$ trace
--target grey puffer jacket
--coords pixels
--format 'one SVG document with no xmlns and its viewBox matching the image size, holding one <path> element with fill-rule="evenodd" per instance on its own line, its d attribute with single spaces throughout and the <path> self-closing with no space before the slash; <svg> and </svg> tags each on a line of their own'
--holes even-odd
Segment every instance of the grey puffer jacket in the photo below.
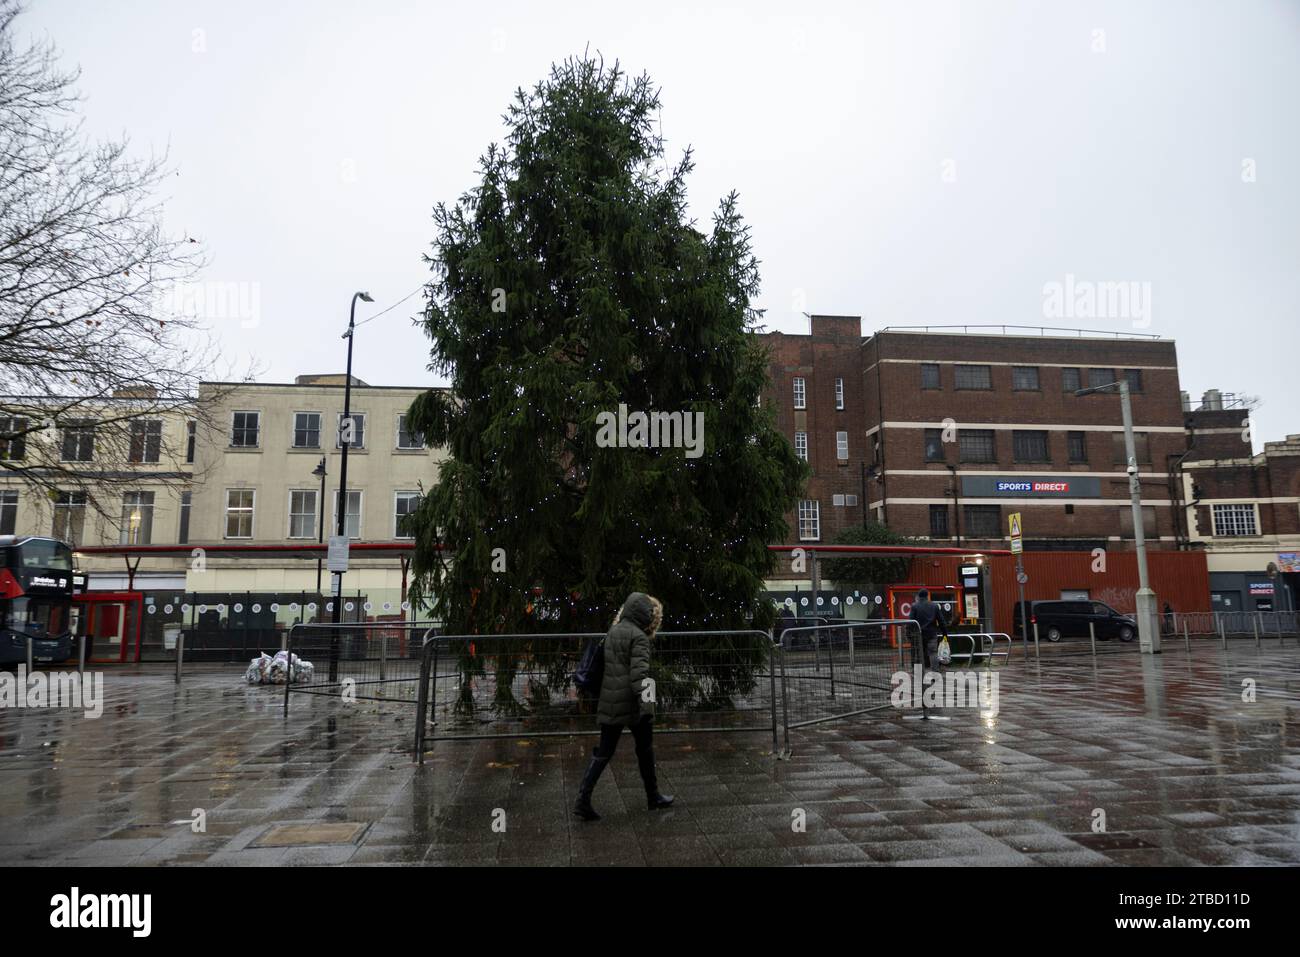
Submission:
<svg viewBox="0 0 1300 957">
<path fill-rule="evenodd" d="M 625 600 L 618 622 L 609 630 L 604 647 L 605 664 L 598 705 L 597 717 L 600 724 L 613 724 L 631 725 L 645 715 L 654 715 L 654 703 L 642 700 L 643 681 L 649 676 L 650 654 L 650 639 L 646 633 L 654 616 L 651 600 L 646 594 L 634 592 Z"/>
</svg>

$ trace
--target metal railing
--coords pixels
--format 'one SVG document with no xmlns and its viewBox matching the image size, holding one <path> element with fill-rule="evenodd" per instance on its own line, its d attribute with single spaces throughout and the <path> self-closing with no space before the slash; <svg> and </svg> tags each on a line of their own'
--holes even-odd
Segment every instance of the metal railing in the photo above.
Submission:
<svg viewBox="0 0 1300 957">
<path fill-rule="evenodd" d="M 288 713 L 291 693 L 333 696 L 349 701 L 370 700 L 416 704 L 423 649 L 427 640 L 437 629 L 439 623 L 431 621 L 390 622 L 297 624 L 288 631 L 284 649 L 290 663 L 296 658 L 312 665 L 311 677 L 285 681 L 284 714 Z"/>
<path fill-rule="evenodd" d="M 604 633 L 571 633 L 565 634 L 431 635 L 424 645 L 417 682 L 415 756 L 420 763 L 428 741 L 561 736 L 597 733 L 597 702 L 580 693 L 572 679 L 586 642 L 605 637 Z M 771 733 L 774 750 L 778 747 L 777 648 L 769 633 L 757 630 L 659 632 L 651 642 L 650 678 L 657 733 L 761 731 Z"/>
<path fill-rule="evenodd" d="M 977 329 L 976 335 L 998 334 L 1007 335 L 1007 330 L 1032 330 L 1043 336 L 1050 332 L 1055 333 L 1072 333 L 1077 337 L 1149 339 L 1158 340 L 1163 338 L 1159 335 L 1112 330 L 1101 330 L 1016 324 L 926 324 L 922 325 L 893 325 L 882 328 L 878 332 L 928 332 L 932 330 L 961 330 L 964 334 Z M 1014 332 L 1009 335 L 1025 335 L 1021 332 Z"/>
<path fill-rule="evenodd" d="M 787 629 L 782 637 L 780 661 L 784 720 L 787 736 L 788 730 L 889 708 L 894 674 L 906 667 L 919 647 L 920 626 L 912 619 L 876 619 Z"/>
<path fill-rule="evenodd" d="M 1161 617 L 1162 633 L 1168 637 L 1181 637 L 1185 629 L 1190 637 L 1252 637 L 1257 631 L 1261 636 L 1277 638 L 1297 637 L 1300 633 L 1300 613 L 1272 611 L 1233 611 L 1229 612 L 1183 612 Z"/>
</svg>

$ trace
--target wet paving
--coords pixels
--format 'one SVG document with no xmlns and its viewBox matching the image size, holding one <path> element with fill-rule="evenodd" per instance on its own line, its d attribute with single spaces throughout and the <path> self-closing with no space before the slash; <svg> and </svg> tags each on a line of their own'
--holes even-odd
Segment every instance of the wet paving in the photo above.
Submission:
<svg viewBox="0 0 1300 957">
<path fill-rule="evenodd" d="M 0 864 L 184 865 L 471 864 L 558 865 L 1300 865 L 1300 647 L 1218 647 L 1205 642 L 1154 657 L 1133 653 L 1014 660 L 999 669 L 998 714 L 963 708 L 942 711 L 949 721 L 921 721 L 893 712 L 792 729 L 789 756 L 778 760 L 764 733 L 657 735 L 660 787 L 679 799 L 671 811 L 647 812 L 630 740 L 625 740 L 594 794 L 603 821 L 583 824 L 568 812 L 592 742 L 591 738 L 433 742 L 422 768 L 409 759 L 413 715 L 408 707 L 295 694 L 288 719 L 281 716 L 283 690 L 243 685 L 241 667 L 198 666 L 178 687 L 166 668 L 106 671 L 104 715 L 94 720 L 70 710 L 0 709 Z"/>
</svg>

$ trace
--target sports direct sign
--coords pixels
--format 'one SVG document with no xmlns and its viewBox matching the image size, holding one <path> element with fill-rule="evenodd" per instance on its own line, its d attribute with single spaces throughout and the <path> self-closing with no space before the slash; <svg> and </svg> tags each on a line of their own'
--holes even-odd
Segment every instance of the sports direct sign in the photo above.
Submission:
<svg viewBox="0 0 1300 957">
<path fill-rule="evenodd" d="M 1039 481 L 1027 482 L 1004 481 L 997 483 L 996 490 L 1000 492 L 1024 492 L 1043 493 L 1052 492 L 1067 493 L 1070 488 L 1070 482 L 1043 482 Z"/>
<path fill-rule="evenodd" d="M 1059 498 L 1093 498 L 1101 496 L 1100 479 L 1093 477 L 1063 476 L 1019 476 L 991 475 L 987 476 L 966 476 L 962 478 L 962 494 L 971 497 L 1032 497 Z"/>
</svg>

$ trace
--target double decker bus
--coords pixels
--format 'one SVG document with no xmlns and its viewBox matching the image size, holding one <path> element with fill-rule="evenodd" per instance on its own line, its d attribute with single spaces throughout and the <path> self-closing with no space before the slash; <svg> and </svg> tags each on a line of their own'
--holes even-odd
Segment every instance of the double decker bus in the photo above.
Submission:
<svg viewBox="0 0 1300 957">
<path fill-rule="evenodd" d="M 66 544 L 52 538 L 0 536 L 0 665 L 26 661 L 28 638 L 32 641 L 33 662 L 60 662 L 72 657 L 71 609 L 74 586 L 72 549 Z"/>
</svg>

